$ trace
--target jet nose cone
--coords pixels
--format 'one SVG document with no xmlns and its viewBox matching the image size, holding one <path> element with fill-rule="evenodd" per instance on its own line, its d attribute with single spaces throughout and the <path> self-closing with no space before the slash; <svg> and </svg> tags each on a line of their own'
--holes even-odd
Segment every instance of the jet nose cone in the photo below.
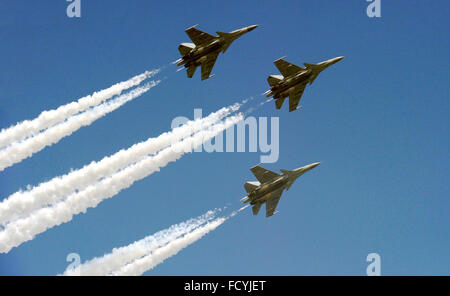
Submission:
<svg viewBox="0 0 450 296">
<path fill-rule="evenodd" d="M 260 25 L 253 25 L 246 28 L 247 33 L 248 32 L 252 31 L 253 30 L 259 26 Z"/>
<path fill-rule="evenodd" d="M 334 63 L 336 63 L 340 61 L 345 57 L 343 56 L 339 56 L 341 57 L 337 57 L 333 59 L 334 61 Z"/>
<path fill-rule="evenodd" d="M 310 165 L 309 164 L 310 169 L 312 169 L 318 166 L 319 164 L 320 166 L 320 162 L 315 162 L 317 163 L 314 163 Z"/>
<path fill-rule="evenodd" d="M 316 167 L 321 163 L 319 162 L 315 162 L 317 163 L 313 163 L 306 166 L 302 168 L 304 173 L 305 172 L 306 172 Z"/>
<path fill-rule="evenodd" d="M 343 56 L 339 56 L 341 57 L 338 57 L 331 59 L 327 61 L 328 66 L 332 65 L 340 61 L 345 57 Z"/>
</svg>

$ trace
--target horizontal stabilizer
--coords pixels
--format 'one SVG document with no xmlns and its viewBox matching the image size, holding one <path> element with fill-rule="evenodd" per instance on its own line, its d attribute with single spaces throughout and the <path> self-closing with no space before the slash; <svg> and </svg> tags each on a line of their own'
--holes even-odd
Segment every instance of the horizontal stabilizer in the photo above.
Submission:
<svg viewBox="0 0 450 296">
<path fill-rule="evenodd" d="M 268 82 L 271 87 L 272 87 L 276 85 L 281 81 L 282 81 L 283 77 L 284 76 L 278 75 L 270 75 L 267 79 Z"/>
<path fill-rule="evenodd" d="M 255 190 L 260 184 L 260 183 L 255 181 L 251 182 L 249 181 L 244 184 L 244 187 L 247 193 L 249 193 Z"/>
<path fill-rule="evenodd" d="M 183 43 L 179 45 L 178 49 L 181 55 L 184 56 L 188 54 L 191 50 L 195 48 L 195 45 L 191 43 Z"/>
</svg>

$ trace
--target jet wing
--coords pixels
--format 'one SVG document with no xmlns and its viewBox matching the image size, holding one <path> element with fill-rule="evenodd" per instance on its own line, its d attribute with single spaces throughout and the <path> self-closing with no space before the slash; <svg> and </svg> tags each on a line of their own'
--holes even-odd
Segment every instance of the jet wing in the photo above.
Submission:
<svg viewBox="0 0 450 296">
<path fill-rule="evenodd" d="M 294 75 L 299 72 L 307 70 L 299 66 L 293 64 L 286 61 L 281 58 L 281 59 L 276 60 L 274 63 L 280 72 L 284 77 L 288 77 Z"/>
<path fill-rule="evenodd" d="M 294 87 L 294 89 L 290 92 L 289 97 L 289 112 L 296 110 L 306 86 L 305 82 Z"/>
<path fill-rule="evenodd" d="M 269 217 L 273 215 L 276 208 L 281 197 L 282 191 L 284 189 L 279 189 L 279 190 L 272 192 L 270 197 L 266 202 L 266 217 Z"/>
<path fill-rule="evenodd" d="M 258 165 L 254 167 L 253 167 L 250 169 L 260 183 L 265 183 L 275 178 L 280 176 L 280 175 L 274 172 L 263 168 Z"/>
<path fill-rule="evenodd" d="M 216 53 L 212 53 L 207 55 L 206 57 L 206 61 L 202 62 L 201 65 L 201 80 L 204 80 L 210 77 L 210 74 L 213 68 L 219 54 L 218 52 Z"/>
<path fill-rule="evenodd" d="M 189 37 L 194 43 L 196 45 L 200 45 L 214 41 L 217 37 L 209 34 L 207 33 L 194 28 L 195 27 L 190 27 L 192 28 L 189 28 L 185 31 Z"/>
</svg>

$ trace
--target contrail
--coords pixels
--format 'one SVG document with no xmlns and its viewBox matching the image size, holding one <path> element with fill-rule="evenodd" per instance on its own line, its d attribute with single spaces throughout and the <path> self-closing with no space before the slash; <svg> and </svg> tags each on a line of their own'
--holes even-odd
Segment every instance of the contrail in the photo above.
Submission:
<svg viewBox="0 0 450 296">
<path fill-rule="evenodd" d="M 147 255 L 132 262 L 126 265 L 120 269 L 112 273 L 113 275 L 128 276 L 135 276 L 140 275 L 149 270 L 150 270 L 167 259 L 175 255 L 183 249 L 197 241 L 210 232 L 214 230 L 228 219 L 236 214 L 234 211 L 230 216 L 217 218 L 197 228 L 190 232 L 171 241 L 165 245 L 155 250 Z"/>
<path fill-rule="evenodd" d="M 156 68 L 156 70 L 148 71 L 133 77 L 130 79 L 116 84 L 106 89 L 102 90 L 81 98 L 76 101 L 63 105 L 56 109 L 52 110 L 44 111 L 36 118 L 32 120 L 26 120 L 8 128 L 2 129 L 0 132 L 0 149 L 13 143 L 24 139 L 65 120 L 71 116 L 83 111 L 88 110 L 89 108 L 100 104 L 112 97 L 116 95 L 120 95 L 122 91 L 138 85 L 143 81 L 153 76 L 161 70 Z"/>
<path fill-rule="evenodd" d="M 164 133 L 159 136 L 134 145 L 127 149 L 122 150 L 97 162 L 93 162 L 79 169 L 62 176 L 54 178 L 26 191 L 19 191 L 11 195 L 0 204 L 0 224 L 20 218 L 31 213 L 31 212 L 44 206 L 52 205 L 76 190 L 81 190 L 105 177 L 109 176 L 119 170 L 142 159 L 148 155 L 153 154 L 163 149 L 212 125 L 239 109 L 241 105 L 246 103 L 246 99 L 241 103 L 237 103 L 219 110 L 205 117 L 190 121 L 181 126 L 176 128 L 169 132 Z"/>
<path fill-rule="evenodd" d="M 66 270 L 63 274 L 67 276 L 80 275 L 86 276 L 101 275 L 109 275 L 113 272 L 121 268 L 127 264 L 136 260 L 163 246 L 179 237 L 184 235 L 192 231 L 196 228 L 216 218 L 217 213 L 220 209 L 216 209 L 207 212 L 203 215 L 172 226 L 167 229 L 158 232 L 152 235 L 146 237 L 127 246 L 113 249 L 112 252 L 101 257 L 97 257 L 84 263 L 76 268 Z"/>
<path fill-rule="evenodd" d="M 105 178 L 81 191 L 69 195 L 66 200 L 60 202 L 50 207 L 41 209 L 34 212 L 22 219 L 17 220 L 6 225 L 3 231 L 0 232 L 0 252 L 6 253 L 12 248 L 17 246 L 26 241 L 33 239 L 35 235 L 41 233 L 54 226 L 70 221 L 74 215 L 84 212 L 89 208 L 95 207 L 102 201 L 112 197 L 120 192 L 120 191 L 129 187 L 135 182 L 144 178 L 153 173 L 158 171 L 163 167 L 181 158 L 184 154 L 192 152 L 194 149 L 243 119 L 243 113 L 238 113 L 218 123 L 162 150 L 155 155 L 150 155 L 110 176 Z"/>
<path fill-rule="evenodd" d="M 127 93 L 123 94 L 112 100 L 98 105 L 93 108 L 76 115 L 70 117 L 65 121 L 49 128 L 43 131 L 38 134 L 19 142 L 16 142 L 4 149 L 0 150 L 0 171 L 21 161 L 26 158 L 30 157 L 35 153 L 43 149 L 47 146 L 53 145 L 63 138 L 70 135 L 75 131 L 84 126 L 87 126 L 96 120 L 115 110 L 134 98 L 138 97 L 160 82 L 159 80 L 157 81 L 152 81 L 141 87 L 134 89 Z"/>
</svg>

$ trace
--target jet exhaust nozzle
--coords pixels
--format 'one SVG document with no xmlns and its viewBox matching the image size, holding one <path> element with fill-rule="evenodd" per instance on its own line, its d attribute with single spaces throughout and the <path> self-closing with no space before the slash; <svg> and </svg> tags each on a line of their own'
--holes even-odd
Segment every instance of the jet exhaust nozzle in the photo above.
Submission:
<svg viewBox="0 0 450 296">
<path fill-rule="evenodd" d="M 171 63 L 173 64 L 177 64 L 183 60 L 181 58 L 177 60 L 173 62 Z"/>
<path fill-rule="evenodd" d="M 240 201 L 244 203 L 246 203 L 250 200 L 248 196 L 244 196 L 246 197 L 243 197 Z"/>
</svg>

